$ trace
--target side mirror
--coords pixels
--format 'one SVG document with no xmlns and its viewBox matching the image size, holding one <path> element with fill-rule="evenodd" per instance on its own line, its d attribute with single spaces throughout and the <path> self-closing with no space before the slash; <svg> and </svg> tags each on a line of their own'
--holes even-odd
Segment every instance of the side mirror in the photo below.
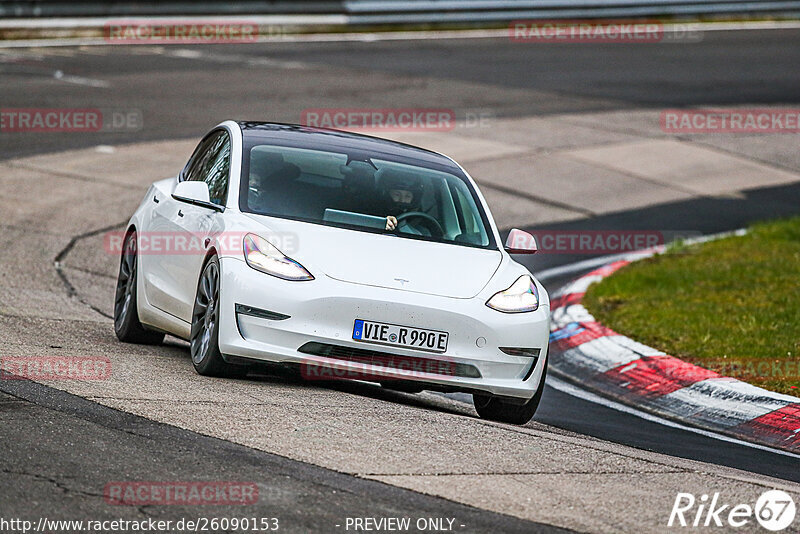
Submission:
<svg viewBox="0 0 800 534">
<path fill-rule="evenodd" d="M 208 186 L 205 182 L 195 181 L 182 181 L 177 184 L 172 195 L 173 199 L 183 202 L 219 211 L 224 211 L 224 207 L 210 202 L 210 195 Z"/>
<path fill-rule="evenodd" d="M 512 229 L 507 238 L 505 244 L 505 250 L 510 254 L 533 254 L 537 252 L 538 248 L 535 237 L 529 233 L 518 229 Z"/>
</svg>

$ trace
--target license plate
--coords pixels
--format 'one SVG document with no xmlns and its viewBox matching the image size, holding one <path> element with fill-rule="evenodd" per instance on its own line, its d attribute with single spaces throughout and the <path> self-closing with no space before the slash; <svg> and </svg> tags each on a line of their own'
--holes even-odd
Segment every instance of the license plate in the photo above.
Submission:
<svg viewBox="0 0 800 534">
<path fill-rule="evenodd" d="M 354 324 L 352 339 L 372 343 L 416 349 L 434 352 L 446 352 L 449 334 L 444 332 L 357 319 Z"/>
</svg>

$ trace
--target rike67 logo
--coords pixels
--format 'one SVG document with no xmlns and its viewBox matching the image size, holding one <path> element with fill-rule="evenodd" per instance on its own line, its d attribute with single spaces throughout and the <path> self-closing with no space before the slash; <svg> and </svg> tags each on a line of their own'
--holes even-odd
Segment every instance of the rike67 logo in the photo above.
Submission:
<svg viewBox="0 0 800 534">
<path fill-rule="evenodd" d="M 712 495 L 702 494 L 699 499 L 689 493 L 678 493 L 675 500 L 668 522 L 668 526 L 697 528 L 702 527 L 725 527 L 740 528 L 752 523 L 753 519 L 765 529 L 776 532 L 785 530 L 793 524 L 796 513 L 796 504 L 789 494 L 780 490 L 769 490 L 762 494 L 753 507 L 749 504 L 731 504 L 721 501 L 719 492 Z"/>
</svg>

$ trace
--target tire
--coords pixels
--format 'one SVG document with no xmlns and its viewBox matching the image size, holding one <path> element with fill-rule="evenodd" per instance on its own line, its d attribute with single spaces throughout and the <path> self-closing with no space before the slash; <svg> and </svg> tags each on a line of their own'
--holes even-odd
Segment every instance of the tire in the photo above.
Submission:
<svg viewBox="0 0 800 534">
<path fill-rule="evenodd" d="M 547 359 L 545 359 L 544 367 L 539 387 L 534 395 L 530 400 L 523 404 L 516 403 L 504 400 L 502 397 L 487 395 L 473 394 L 473 400 L 474 406 L 480 417 L 484 419 L 517 425 L 524 425 L 532 419 L 539 405 L 544 390 L 545 380 L 547 372 Z"/>
<path fill-rule="evenodd" d="M 126 235 L 121 255 L 120 266 L 115 294 L 114 311 L 114 328 L 117 338 L 121 341 L 127 343 L 145 344 L 154 345 L 162 343 L 166 334 L 145 329 L 138 318 L 137 293 L 137 274 L 138 270 L 137 253 L 137 241 L 135 232 L 131 232 Z"/>
<path fill-rule="evenodd" d="M 190 351 L 193 366 L 197 373 L 204 376 L 227 377 L 242 377 L 246 375 L 249 367 L 226 363 L 219 349 L 218 339 L 219 329 L 220 266 L 217 256 L 212 256 L 204 266 L 199 281 L 193 308 L 190 341 Z"/>
</svg>

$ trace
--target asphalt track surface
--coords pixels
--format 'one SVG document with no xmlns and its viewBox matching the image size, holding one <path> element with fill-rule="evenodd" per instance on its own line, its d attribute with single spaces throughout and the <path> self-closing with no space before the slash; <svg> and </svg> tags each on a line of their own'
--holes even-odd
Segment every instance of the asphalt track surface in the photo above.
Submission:
<svg viewBox="0 0 800 534">
<path fill-rule="evenodd" d="M 549 114 L 713 105 L 796 105 L 800 99 L 800 31 L 716 32 L 693 44 L 573 46 L 564 45 L 524 46 L 501 39 L 363 43 L 287 44 L 171 48 L 135 47 L 3 51 L 0 55 L 0 89 L 4 108 L 79 107 L 142 111 L 145 128 L 131 132 L 92 134 L 0 134 L 0 159 L 72 149 L 161 139 L 196 138 L 222 119 L 245 117 L 297 122 L 303 109 L 325 107 L 450 107 L 458 113 L 488 109 L 496 117 L 545 116 Z M 280 497 L 264 502 L 267 511 L 286 518 L 296 530 L 326 530 L 342 515 L 422 515 L 460 517 L 472 532 L 552 530 L 548 527 L 291 460 L 125 414 L 38 384 L 12 381 L 1 383 L 0 414 L 4 424 L 2 477 L 15 485 L 3 484 L 2 516 L 23 510 L 30 516 L 60 508 L 60 512 L 90 515 L 103 505 L 96 496 L 97 480 L 186 478 L 189 474 L 220 478 L 220 464 L 229 478 L 257 476 Z M 653 423 L 547 387 L 535 423 L 689 461 L 725 466 L 800 483 L 799 460 Z M 706 198 L 672 202 L 590 218 L 590 228 L 691 229 L 707 233 L 738 228 L 753 220 L 800 213 L 800 187 L 794 184 L 748 191 L 742 198 Z M 540 270 L 586 257 L 550 255 L 532 258 L 530 266 Z M 341 395 L 365 394 L 414 405 L 408 398 L 334 386 Z M 64 480 L 44 474 L 53 469 L 54 457 L 72 489 L 64 490 Z M 558 224 L 558 228 L 587 228 L 586 220 Z M 73 84 L 54 74 L 57 70 L 84 81 Z M 87 84 L 112 79 L 112 91 Z M 779 164 L 797 171 L 797 161 L 790 159 Z M 552 290 L 566 278 L 550 280 Z M 155 511 L 180 516 L 181 510 Z M 79 337 L 80 330 L 64 334 Z"/>
<path fill-rule="evenodd" d="M 201 136 L 210 125 L 232 118 L 262 117 L 281 122 L 299 122 L 303 109 L 343 107 L 417 107 L 454 109 L 459 117 L 467 111 L 488 110 L 498 118 L 638 108 L 785 104 L 797 103 L 800 80 L 800 31 L 775 30 L 767 32 L 707 32 L 699 42 L 662 44 L 546 45 L 511 43 L 506 39 L 435 40 L 362 43 L 353 42 L 194 46 L 170 46 L 162 51 L 153 46 L 85 47 L 79 54 L 41 48 L 33 50 L 6 49 L 0 57 L 0 83 L 4 107 L 79 107 L 142 111 L 145 127 L 139 131 L 104 134 L 17 134 L 3 137 L 0 158 L 96 145 Z M 115 80 L 112 91 L 54 78 L 55 72 L 96 81 Z"/>
<path fill-rule="evenodd" d="M 458 518 L 457 530 L 464 532 L 568 532 L 563 530 L 477 509 L 384 484 L 351 476 L 183 430 L 95 404 L 79 397 L 56 393 L 45 386 L 17 382 L 7 389 L 15 396 L 0 392 L 0 419 L 5 427 L 14 427 L 14 433 L 4 432 L 0 440 L 8 454 L 4 459 L 3 477 L 17 481 L 3 494 L 3 516 L 39 514 L 43 517 L 86 518 L 96 517 L 97 502 L 103 495 L 95 483 L 99 473 L 82 467 L 102 466 L 102 476 L 109 480 L 149 480 L 156 474 L 162 477 L 167 473 L 176 480 L 259 480 L 259 499 L 257 505 L 248 508 L 246 517 L 278 518 L 283 530 L 294 532 L 331 532 L 343 525 L 342 510 L 355 517 L 437 517 Z M 169 519 L 199 516 L 194 506 L 148 507 L 119 507 L 115 517 L 133 520 L 142 518 Z M 74 471 L 66 485 L 45 475 L 65 461 L 64 449 L 68 447 L 78 448 L 85 464 Z M 242 517 L 239 506 L 214 506 L 217 516 Z M 39 439 L 44 425 L 48 439 Z M 31 460 L 30 451 L 36 451 L 35 460 Z"/>
</svg>

